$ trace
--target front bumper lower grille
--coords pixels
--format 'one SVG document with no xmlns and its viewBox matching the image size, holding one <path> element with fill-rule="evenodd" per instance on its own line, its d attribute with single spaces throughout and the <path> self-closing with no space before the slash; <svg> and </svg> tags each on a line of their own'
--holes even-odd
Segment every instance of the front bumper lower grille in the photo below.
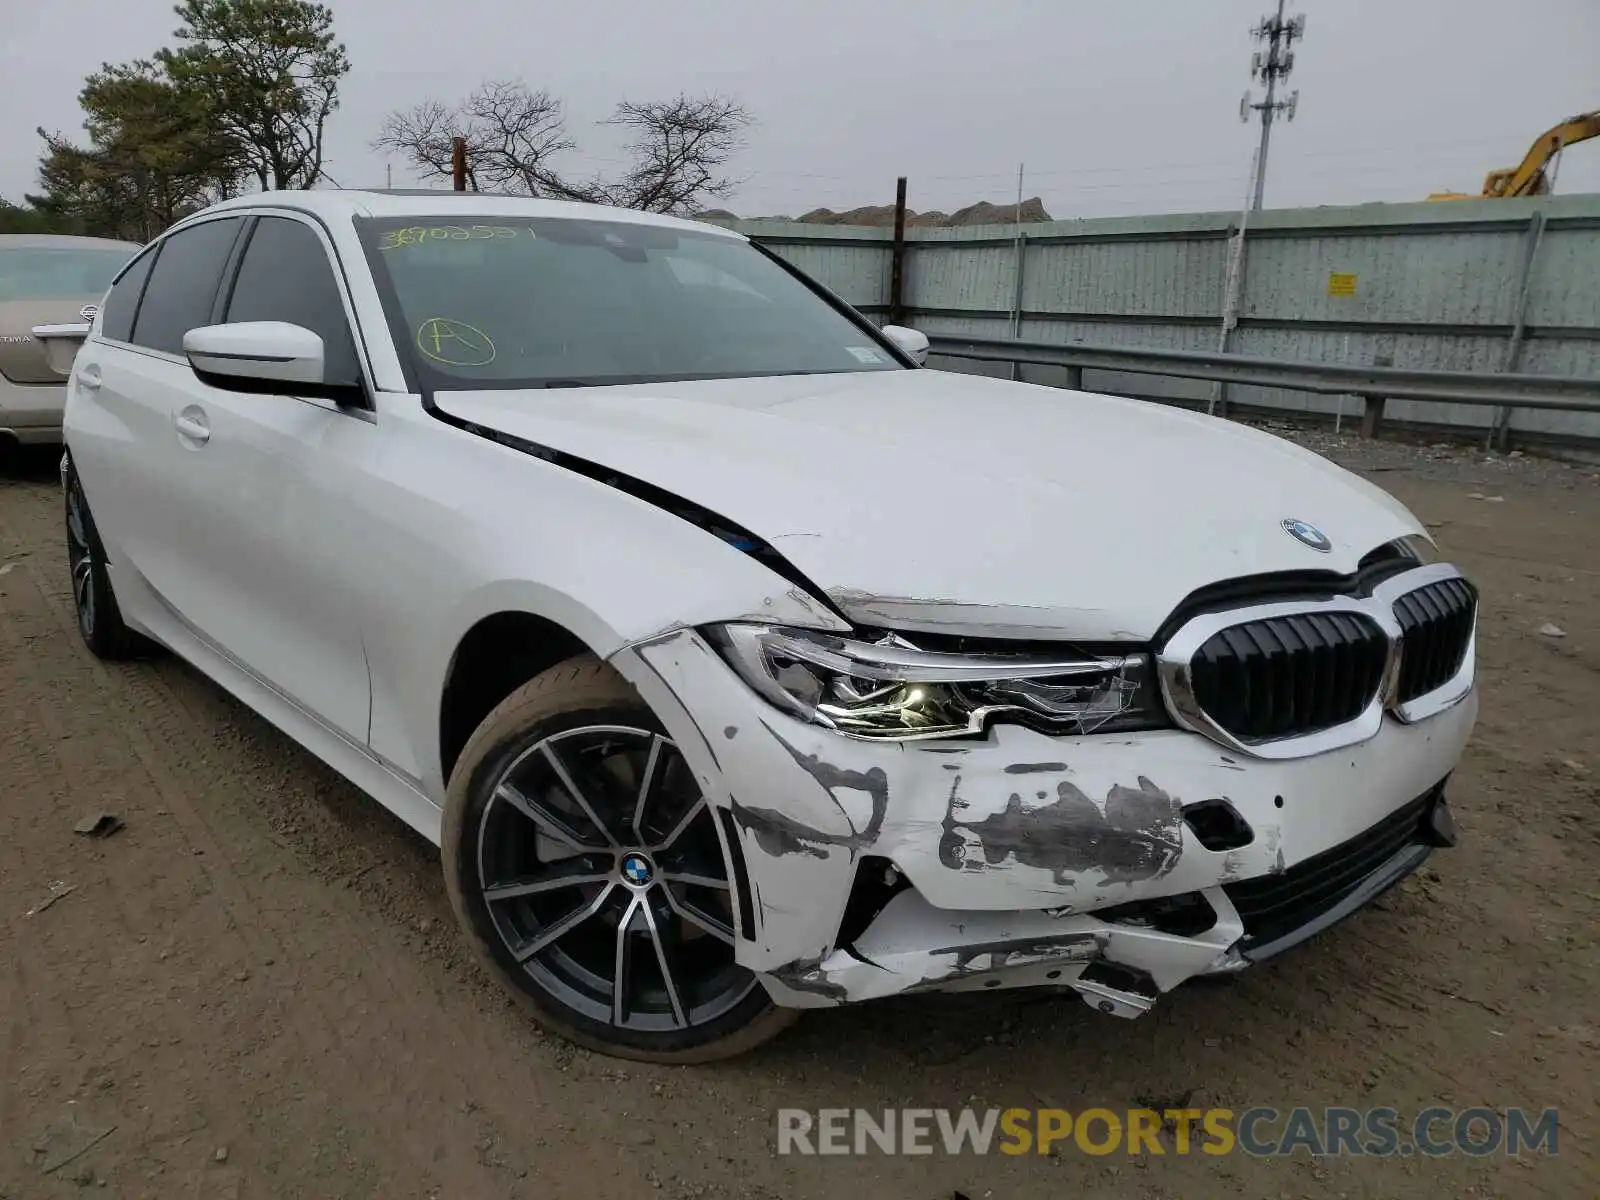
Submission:
<svg viewBox="0 0 1600 1200">
<path fill-rule="evenodd" d="M 1191 662 L 1192 689 L 1197 702 L 1222 728 L 1244 741 L 1261 741 L 1316 732 L 1352 721 L 1368 707 L 1380 689 L 1389 658 L 1389 639 L 1373 621 L 1351 612 L 1293 614 L 1231 626 L 1216 633 L 1199 648 Z"/>
<path fill-rule="evenodd" d="M 1362 904 L 1415 869 L 1433 846 L 1447 843 L 1454 835 L 1443 800 L 1443 782 L 1355 837 L 1278 874 L 1222 885 L 1245 927 L 1245 942 L 1241 948 L 1246 958 L 1259 959 L 1306 938 L 1348 914 L 1340 910 L 1358 895 Z"/>
<path fill-rule="evenodd" d="M 1449 681 L 1460 669 L 1474 628 L 1477 603 L 1477 592 L 1464 578 L 1442 580 L 1398 597 L 1393 606 L 1401 631 L 1401 658 L 1397 700 L 1406 703 L 1431 692 Z"/>
</svg>

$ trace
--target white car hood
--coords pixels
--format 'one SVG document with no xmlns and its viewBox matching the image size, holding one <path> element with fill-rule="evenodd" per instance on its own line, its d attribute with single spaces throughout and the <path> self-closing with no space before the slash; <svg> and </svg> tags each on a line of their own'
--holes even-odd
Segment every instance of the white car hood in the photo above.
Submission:
<svg viewBox="0 0 1600 1200">
<path fill-rule="evenodd" d="M 1307 569 L 1351 573 L 1364 553 L 1396 537 L 1424 532 L 1413 516 L 1383 490 L 1284 440 L 1232 423 L 1145 402 L 931 370 L 908 370 L 592 388 L 437 393 L 433 401 L 445 413 L 603 465 L 689 499 L 764 538 L 857 622 L 907 629 L 1102 640 L 1147 639 L 1187 594 L 1208 583 L 1266 572 Z M 1332 541 L 1331 552 L 1316 552 L 1284 532 L 1287 517 L 1312 523 Z"/>
</svg>

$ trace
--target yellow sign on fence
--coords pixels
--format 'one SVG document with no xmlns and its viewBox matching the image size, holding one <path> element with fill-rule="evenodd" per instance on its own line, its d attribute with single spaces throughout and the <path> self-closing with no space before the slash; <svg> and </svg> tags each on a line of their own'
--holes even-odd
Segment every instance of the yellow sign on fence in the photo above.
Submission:
<svg viewBox="0 0 1600 1200">
<path fill-rule="evenodd" d="M 1358 277 L 1356 273 L 1341 273 L 1335 272 L 1328 275 L 1327 295 L 1337 297 L 1348 297 L 1356 295 Z"/>
</svg>

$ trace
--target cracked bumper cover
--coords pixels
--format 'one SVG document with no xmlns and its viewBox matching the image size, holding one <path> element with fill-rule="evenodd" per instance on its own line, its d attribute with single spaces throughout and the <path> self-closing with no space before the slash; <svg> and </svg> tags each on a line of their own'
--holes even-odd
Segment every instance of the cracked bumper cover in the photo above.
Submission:
<svg viewBox="0 0 1600 1200">
<path fill-rule="evenodd" d="M 781 714 L 751 692 L 694 631 L 684 630 L 621 651 L 612 661 L 661 716 L 722 818 L 749 880 L 736 958 L 758 973 L 779 1004 L 820 1007 L 916 990 L 1072 984 L 1091 963 L 1127 968 L 1163 992 L 1196 975 L 1232 970 L 1324 928 L 1409 873 L 1424 857 L 1410 847 L 1376 865 L 1349 895 L 1294 936 L 1252 948 L 1224 885 L 1281 874 L 1352 841 L 1434 789 L 1455 767 L 1476 718 L 1476 693 L 1426 721 L 1407 726 L 1386 717 L 1378 734 L 1365 742 L 1300 760 L 1252 760 L 1186 730 L 1057 738 L 1015 726 L 996 726 L 982 742 L 882 743 L 847 738 Z M 1191 937 L 1096 918 L 1097 908 L 1199 892 L 1216 912 L 1215 925 Z M 890 860 L 913 886 L 896 894 L 850 947 L 836 944 L 859 860 L 865 854 Z M 1247 846 L 1220 852 L 1206 849 L 1182 817 L 1185 806 L 1225 798 L 1255 834 Z"/>
</svg>

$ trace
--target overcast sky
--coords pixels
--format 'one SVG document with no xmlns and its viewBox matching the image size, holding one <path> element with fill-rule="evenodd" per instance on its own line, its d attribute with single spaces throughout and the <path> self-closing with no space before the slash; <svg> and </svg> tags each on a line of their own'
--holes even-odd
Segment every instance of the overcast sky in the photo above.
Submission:
<svg viewBox="0 0 1600 1200">
<path fill-rule="evenodd" d="M 1055 217 L 1233 209 L 1242 204 L 1257 127 L 1240 125 L 1237 104 L 1249 82 L 1250 28 L 1268 7 L 1263 0 L 767 0 L 449 0 L 336 0 L 336 28 L 354 64 L 329 131 L 329 171 L 342 186 L 383 185 L 387 162 L 368 148 L 386 111 L 429 98 L 454 100 L 483 78 L 518 77 L 563 97 L 580 150 L 563 165 L 576 176 L 616 166 L 622 153 L 613 131 L 594 127 L 616 100 L 712 90 L 740 97 L 760 120 L 735 168 L 745 180 L 729 207 L 747 216 L 892 202 L 895 175 L 907 174 L 913 209 L 1014 199 L 1019 162 L 1027 195 L 1040 194 Z M 1477 191 L 1487 170 L 1515 164 L 1536 134 L 1574 112 L 1600 108 L 1600 0 L 1302 0 L 1308 26 L 1289 86 L 1301 90 L 1296 122 L 1275 126 L 1267 182 L 1268 207 L 1413 200 L 1439 190 Z M 86 73 L 169 45 L 176 23 L 170 0 L 20 1 L 7 7 L 0 87 L 0 195 L 17 202 L 36 185 L 38 126 L 81 133 L 76 94 Z M 1560 167 L 1557 192 L 1600 191 L 1600 139 L 1570 152 Z M 401 161 L 392 162 L 396 185 L 413 182 Z"/>
</svg>

